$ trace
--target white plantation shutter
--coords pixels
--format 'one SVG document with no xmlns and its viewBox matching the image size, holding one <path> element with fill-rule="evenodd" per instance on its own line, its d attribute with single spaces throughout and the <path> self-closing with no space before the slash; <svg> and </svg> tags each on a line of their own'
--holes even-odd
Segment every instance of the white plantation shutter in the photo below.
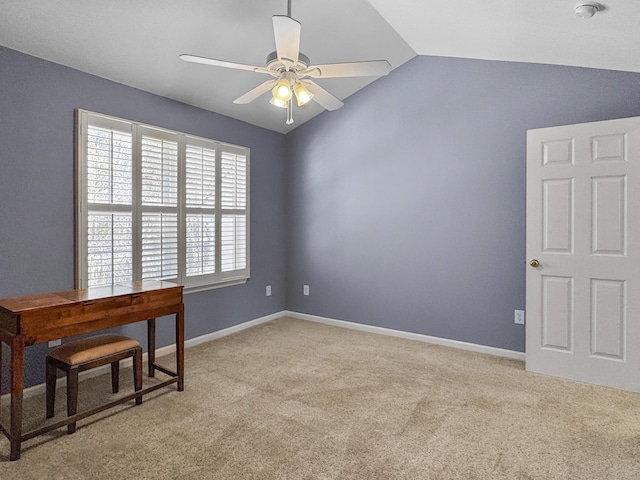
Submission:
<svg viewBox="0 0 640 480">
<path fill-rule="evenodd" d="M 133 277 L 132 204 L 132 134 L 128 125 L 116 123 L 106 125 L 100 122 L 87 129 L 86 140 L 86 171 L 87 179 L 86 198 L 87 214 L 85 224 L 86 232 L 83 244 L 85 248 L 86 286 L 102 286 L 124 281 L 131 281 Z"/>
<path fill-rule="evenodd" d="M 186 205 L 189 207 L 215 207 L 215 182 L 216 150 L 211 148 L 205 148 L 200 146 L 187 144 L 186 149 Z"/>
<path fill-rule="evenodd" d="M 222 228 L 221 237 L 222 247 L 221 258 L 221 271 L 225 272 L 244 269 L 246 266 L 246 221 L 244 215 L 226 215 L 222 214 Z"/>
<path fill-rule="evenodd" d="M 246 268 L 247 262 L 247 253 L 246 244 L 247 240 L 246 217 L 247 193 L 247 159 L 245 153 L 229 149 L 222 152 L 221 160 L 221 272 L 240 271 Z"/>
<path fill-rule="evenodd" d="M 141 141 L 142 181 L 142 205 L 163 205 L 177 207 L 178 187 L 177 175 L 178 171 L 178 146 L 177 139 L 173 141 L 143 135 Z"/>
<path fill-rule="evenodd" d="M 222 186 L 221 192 L 222 198 L 222 207 L 231 209 L 235 208 L 242 209 L 246 208 L 246 180 L 247 176 L 246 161 L 246 156 L 229 151 L 224 151 L 222 154 L 222 180 L 221 178 Z"/>
<path fill-rule="evenodd" d="M 152 278 L 166 280 L 178 278 L 178 242 L 177 213 L 142 213 L 142 279 Z"/>
<path fill-rule="evenodd" d="M 191 139 L 186 148 L 186 273 L 187 277 L 216 274 L 216 214 L 215 210 L 216 200 L 216 148 L 206 147 Z"/>
<path fill-rule="evenodd" d="M 79 288 L 152 278 L 175 281 L 184 284 L 187 291 L 241 283 L 249 278 L 249 149 L 78 110 L 78 181 L 77 284 Z"/>
<path fill-rule="evenodd" d="M 114 213 L 89 211 L 88 218 L 87 244 L 88 250 L 87 258 L 88 270 L 88 286 L 110 285 L 119 282 L 132 281 L 132 217 L 130 213 Z"/>
<path fill-rule="evenodd" d="M 90 203 L 99 204 L 114 204 L 131 205 L 132 201 L 132 138 L 130 133 L 116 131 L 112 129 L 98 128 L 93 127 L 88 129 L 87 150 L 87 173 L 88 179 L 87 198 Z"/>
<path fill-rule="evenodd" d="M 141 231 L 142 237 L 141 266 L 143 279 L 151 278 L 167 280 L 178 279 L 178 268 L 178 136 L 167 132 L 141 128 L 140 152 L 141 170 Z"/>
<path fill-rule="evenodd" d="M 187 229 L 186 244 L 187 249 L 186 258 L 186 275 L 191 276 L 208 274 L 212 274 L 216 272 L 215 231 L 215 215 L 192 214 L 188 214 L 186 218 Z"/>
</svg>

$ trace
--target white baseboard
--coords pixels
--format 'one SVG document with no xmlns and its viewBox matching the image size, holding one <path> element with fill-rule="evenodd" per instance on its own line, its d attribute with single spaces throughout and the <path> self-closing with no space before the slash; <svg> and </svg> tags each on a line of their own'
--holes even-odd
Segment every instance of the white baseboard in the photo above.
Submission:
<svg viewBox="0 0 640 480">
<path fill-rule="evenodd" d="M 373 333 L 402 338 L 440 345 L 481 353 L 499 356 L 522 361 L 525 361 L 525 353 L 504 349 L 408 332 L 381 327 L 373 326 L 290 311 L 283 311 L 249 321 L 214 332 L 190 339 L 185 341 L 185 349 L 236 333 L 243 330 L 284 317 L 287 317 Z M 43 383 L 24 389 L 23 394 L 25 398 L 45 393 L 45 384 Z M 108 373 L 111 366 L 106 365 L 101 367 L 86 371 L 81 374 L 85 379 Z M 175 344 L 156 349 L 156 357 L 167 355 L 175 352 Z M 132 358 L 127 358 L 120 363 L 122 367 L 132 366 Z M 149 353 L 143 353 L 143 361 L 147 361 Z M 58 382 L 65 382 L 64 377 L 58 379 Z M 1 398 L 9 397 L 8 393 Z"/>
<path fill-rule="evenodd" d="M 299 319 L 357 330 L 418 341 L 450 347 L 508 358 L 523 361 L 525 360 L 525 353 L 516 351 L 448 339 L 403 331 L 340 320 L 289 311 L 284 311 L 282 316 L 286 316 Z"/>
</svg>

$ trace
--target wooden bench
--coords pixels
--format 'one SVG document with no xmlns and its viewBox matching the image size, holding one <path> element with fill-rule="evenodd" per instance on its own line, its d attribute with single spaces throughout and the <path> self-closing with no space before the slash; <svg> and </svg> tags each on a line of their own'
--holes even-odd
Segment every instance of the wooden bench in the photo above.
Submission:
<svg viewBox="0 0 640 480">
<path fill-rule="evenodd" d="M 46 418 L 53 418 L 55 408 L 56 368 L 66 372 L 67 378 L 67 417 L 77 415 L 78 383 L 78 374 L 83 371 L 109 364 L 111 364 L 112 393 L 119 392 L 119 361 L 129 357 L 133 357 L 134 388 L 136 392 L 142 389 L 142 349 L 138 341 L 120 335 L 104 334 L 74 341 L 55 347 L 46 358 Z M 67 425 L 68 433 L 73 434 L 76 429 L 76 421 Z M 136 397 L 136 405 L 140 405 L 142 401 L 142 394 Z"/>
</svg>

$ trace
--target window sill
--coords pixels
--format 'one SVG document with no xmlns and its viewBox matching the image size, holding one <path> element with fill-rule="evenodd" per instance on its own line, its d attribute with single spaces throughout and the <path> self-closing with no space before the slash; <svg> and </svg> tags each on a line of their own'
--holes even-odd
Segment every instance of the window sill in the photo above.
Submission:
<svg viewBox="0 0 640 480">
<path fill-rule="evenodd" d="M 183 290 L 184 294 L 195 293 L 210 290 L 226 287 L 244 284 L 248 281 L 250 277 L 242 277 L 244 278 L 231 279 L 226 281 L 213 284 L 185 286 Z"/>
</svg>

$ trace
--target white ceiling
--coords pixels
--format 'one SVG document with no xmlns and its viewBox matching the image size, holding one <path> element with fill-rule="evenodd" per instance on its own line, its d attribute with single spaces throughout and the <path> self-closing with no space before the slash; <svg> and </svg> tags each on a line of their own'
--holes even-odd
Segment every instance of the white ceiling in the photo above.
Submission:
<svg viewBox="0 0 640 480">
<path fill-rule="evenodd" d="M 368 0 L 418 54 L 565 65 L 640 72 L 640 2 L 636 0 L 600 0 L 602 10 L 590 19 L 582 19 L 575 15 L 574 6 L 579 0 L 462 0 L 444 1 L 424 0 Z"/>
<path fill-rule="evenodd" d="M 187 53 L 247 64 L 264 65 L 266 55 L 275 49 L 270 16 L 287 14 L 287 0 L 0 0 L 0 45 L 282 133 L 287 132 L 324 111 L 316 104 L 294 108 L 294 126 L 285 126 L 285 111 L 270 105 L 266 94 L 248 105 L 233 105 L 233 100 L 269 78 L 255 73 L 186 63 L 178 59 L 178 54 Z M 387 59 L 395 69 L 416 54 L 570 65 L 640 72 L 640 4 L 635 0 L 604 0 L 605 9 L 589 20 L 580 20 L 573 12 L 574 0 L 540 0 L 533 2 L 505 0 L 292 0 L 292 17 L 302 23 L 301 51 L 315 64 Z M 343 100 L 376 79 L 318 79 L 317 83 Z"/>
</svg>

